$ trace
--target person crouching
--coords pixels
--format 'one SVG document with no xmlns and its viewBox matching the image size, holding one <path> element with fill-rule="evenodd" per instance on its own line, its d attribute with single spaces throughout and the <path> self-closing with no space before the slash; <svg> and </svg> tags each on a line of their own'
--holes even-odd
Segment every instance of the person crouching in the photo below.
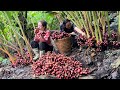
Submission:
<svg viewBox="0 0 120 90">
<path fill-rule="evenodd" d="M 32 49 L 35 55 L 33 58 L 33 60 L 37 60 L 39 58 L 43 55 L 45 54 L 45 52 L 49 51 L 53 51 L 53 47 L 51 43 L 50 35 L 50 33 L 51 35 L 50 30 L 45 29 L 47 28 L 47 22 L 44 20 L 38 22 L 38 26 L 34 31 L 35 36 L 33 41 L 31 41 L 31 47 L 34 49 Z"/>
</svg>

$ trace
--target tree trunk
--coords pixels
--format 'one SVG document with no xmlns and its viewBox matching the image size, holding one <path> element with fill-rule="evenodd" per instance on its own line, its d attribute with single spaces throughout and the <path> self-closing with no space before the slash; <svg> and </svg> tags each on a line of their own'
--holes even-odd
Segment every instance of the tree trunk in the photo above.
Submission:
<svg viewBox="0 0 120 90">
<path fill-rule="evenodd" d="M 22 27 L 22 28 L 27 38 L 28 38 L 27 31 L 27 11 L 20 11 L 19 14 L 19 19 L 21 23 Z M 24 15 L 24 13 L 25 13 L 25 14 Z"/>
</svg>

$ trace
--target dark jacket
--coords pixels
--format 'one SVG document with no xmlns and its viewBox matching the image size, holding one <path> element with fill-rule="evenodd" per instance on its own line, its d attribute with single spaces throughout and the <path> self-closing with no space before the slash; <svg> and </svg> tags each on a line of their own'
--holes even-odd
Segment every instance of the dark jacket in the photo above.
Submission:
<svg viewBox="0 0 120 90">
<path fill-rule="evenodd" d="M 73 24 L 72 23 L 72 27 L 69 29 L 66 28 L 63 23 L 60 25 L 60 31 L 63 32 L 70 33 L 74 32 L 75 25 Z"/>
</svg>

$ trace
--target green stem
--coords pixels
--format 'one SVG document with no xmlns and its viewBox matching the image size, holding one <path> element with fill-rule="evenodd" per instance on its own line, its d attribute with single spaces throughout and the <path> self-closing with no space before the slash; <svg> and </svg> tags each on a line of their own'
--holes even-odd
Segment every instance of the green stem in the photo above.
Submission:
<svg viewBox="0 0 120 90">
<path fill-rule="evenodd" d="M 0 43 L 2 43 L 2 45 L 6 46 L 12 49 L 13 49 L 13 50 L 18 52 L 18 54 L 20 54 L 19 50 L 9 45 L 5 44 L 4 45 L 1 41 Z"/>
<path fill-rule="evenodd" d="M 92 12 L 93 19 L 94 23 L 93 21 L 95 29 L 95 35 L 97 43 L 98 43 L 99 39 L 98 38 L 98 34 L 96 22 L 95 18 L 96 20 L 95 15 L 93 10 Z"/>
<path fill-rule="evenodd" d="M 14 45 L 10 42 L 0 37 L 0 40 L 4 40 L 3 41 L 7 43 L 5 44 L 7 44 L 18 50 L 20 49 L 18 47 Z M 3 42 L 2 41 L 2 43 L 3 43 Z"/>
<path fill-rule="evenodd" d="M 97 16 L 96 12 L 94 12 L 95 16 L 96 26 L 97 24 L 98 35 L 99 33 L 100 42 L 102 42 L 102 37 L 99 25 L 99 21 L 97 21 L 98 19 L 97 20 Z"/>
<path fill-rule="evenodd" d="M 94 31 L 93 33 L 92 23 L 90 22 L 92 22 L 90 18 L 91 18 L 91 14 L 90 16 L 88 11 L 84 12 L 86 13 L 86 17 L 87 23 L 89 26 L 88 26 L 92 34 L 92 37 L 94 37 Z"/>
<path fill-rule="evenodd" d="M 118 41 L 120 41 L 120 11 L 118 11 Z"/>
<path fill-rule="evenodd" d="M 82 23 L 85 29 L 87 36 L 88 39 L 90 37 L 87 27 L 85 23 L 85 21 L 83 17 L 81 12 L 79 12 L 80 18 L 81 16 Z"/>
<path fill-rule="evenodd" d="M 67 18 L 71 20 L 76 26 L 80 26 L 79 25 L 77 21 L 74 20 L 76 20 L 72 12 L 73 11 L 64 11 L 64 12 L 67 16 Z"/>
<path fill-rule="evenodd" d="M 106 11 L 107 22 L 108 26 L 108 33 L 110 36 L 110 25 L 109 20 L 108 11 Z"/>
<path fill-rule="evenodd" d="M 15 13 L 14 17 L 18 24 L 22 33 L 23 37 L 23 39 L 24 39 L 27 46 L 28 51 L 30 55 L 30 60 L 32 60 L 33 59 L 32 54 L 32 50 L 31 46 L 24 33 L 22 27 L 18 18 L 17 13 Z"/>
<path fill-rule="evenodd" d="M 18 45 L 19 45 L 22 56 L 23 56 L 23 49 L 20 42 L 18 38 L 18 36 L 15 32 L 14 35 L 15 33 L 15 38 L 18 43 Z M 8 22 L 12 28 L 13 31 L 14 29 L 11 23 L 10 19 L 5 11 L 4 12 L 4 13 L 8 21 Z M 14 16 L 14 15 L 13 14 L 13 16 Z"/>
</svg>

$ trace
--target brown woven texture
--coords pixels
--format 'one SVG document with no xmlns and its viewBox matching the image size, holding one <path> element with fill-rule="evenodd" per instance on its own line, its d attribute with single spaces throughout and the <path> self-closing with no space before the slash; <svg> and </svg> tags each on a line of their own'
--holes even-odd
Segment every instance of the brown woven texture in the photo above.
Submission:
<svg viewBox="0 0 120 90">
<path fill-rule="evenodd" d="M 58 49 L 61 54 L 67 53 L 71 51 L 71 45 L 72 47 L 71 41 L 71 37 L 67 37 L 62 39 L 57 39 L 55 42 L 56 45 Z"/>
</svg>

